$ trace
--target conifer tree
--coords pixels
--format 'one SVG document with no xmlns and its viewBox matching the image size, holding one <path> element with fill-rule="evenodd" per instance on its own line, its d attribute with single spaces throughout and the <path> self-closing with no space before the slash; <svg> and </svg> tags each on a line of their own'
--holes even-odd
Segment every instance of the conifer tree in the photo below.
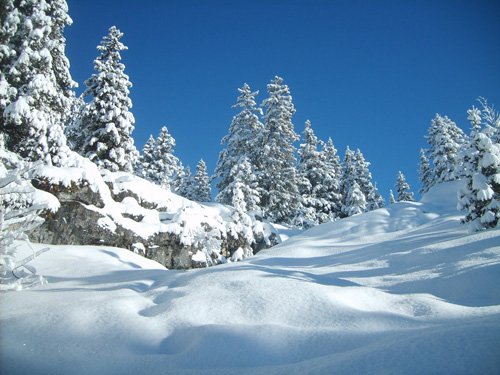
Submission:
<svg viewBox="0 0 500 375">
<path fill-rule="evenodd" d="M 422 194 L 427 192 L 432 185 L 433 177 L 432 173 L 426 153 L 425 149 L 420 149 L 420 155 L 419 174 L 421 185 L 420 193 Z"/>
<path fill-rule="evenodd" d="M 389 192 L 389 200 L 390 204 L 392 204 L 396 202 L 396 200 L 393 193 L 392 189 L 390 189 Z"/>
<path fill-rule="evenodd" d="M 7 148 L 31 160 L 42 160 L 47 164 L 62 166 L 67 164 L 70 150 L 67 145 L 64 130 L 74 97 L 73 89 L 76 85 L 69 72 L 69 64 L 65 54 L 65 40 L 63 36 L 64 28 L 73 22 L 67 13 L 67 3 L 63 0 L 46 1 L 42 0 L 6 0 L 2 4 L 2 13 L 0 29 L 0 100 L 0 117 L 2 121 L 2 131 L 7 137 L 6 142 Z"/>
<path fill-rule="evenodd" d="M 432 121 L 428 132 L 427 139 L 430 146 L 429 155 L 432 162 L 434 179 L 432 184 L 454 180 L 461 177 L 460 175 L 462 170 L 460 163 L 459 151 L 463 144 L 464 140 L 464 135 L 461 129 L 451 120 L 446 116 L 442 116 L 437 113 L 435 117 Z"/>
<path fill-rule="evenodd" d="M 153 176 L 153 181 L 154 181 L 163 187 L 170 189 L 174 191 L 178 188 L 180 177 L 182 174 L 183 167 L 179 159 L 173 154 L 175 145 L 176 145 L 175 140 L 166 127 L 162 127 L 159 135 L 156 140 L 153 152 L 153 160 L 150 169 Z"/>
<path fill-rule="evenodd" d="M 232 204 L 232 193 L 234 189 L 233 185 L 240 165 L 245 162 L 244 170 L 255 177 L 249 176 L 238 183 L 243 184 L 247 183 L 250 184 L 241 188 L 252 196 L 259 196 L 258 191 L 250 192 L 253 189 L 257 189 L 256 176 L 256 166 L 258 162 L 258 153 L 260 149 L 259 137 L 263 134 L 263 125 L 259 120 L 258 115 L 262 114 L 261 109 L 256 106 L 255 97 L 259 91 L 252 92 L 248 84 L 245 83 L 242 88 L 238 89 L 240 93 L 234 108 L 239 108 L 241 112 L 234 116 L 229 129 L 229 133 L 222 139 L 221 144 L 225 147 L 219 156 L 214 177 L 218 179 L 217 185 L 218 193 L 216 199 L 219 203 Z"/>
<path fill-rule="evenodd" d="M 116 27 L 112 26 L 97 48 L 101 53 L 94 62 L 94 68 L 97 72 L 92 75 L 85 83 L 87 87 L 84 95 L 92 98 L 86 107 L 81 122 L 85 138 L 80 153 L 89 158 L 101 168 L 108 169 L 112 171 L 123 171 L 132 172 L 138 159 L 138 154 L 131 135 L 134 129 L 134 117 L 130 110 L 132 103 L 129 97 L 129 89 L 132 85 L 124 71 L 125 67 L 121 60 L 120 52 L 128 49 L 120 40 L 123 35 Z"/>
<path fill-rule="evenodd" d="M 498 134 L 500 122 L 500 115 L 484 100 L 480 101 L 483 106 L 482 112 L 474 107 L 468 111 L 468 118 L 472 125 L 471 133 L 469 138 L 468 147 L 465 151 L 464 164 L 465 176 L 458 194 L 458 208 L 467 212 L 463 221 L 469 223 L 469 230 L 474 231 L 490 228 L 498 227 L 500 220 L 500 177 L 500 144 L 495 140 Z"/>
<path fill-rule="evenodd" d="M 349 188 L 349 190 L 347 193 L 344 209 L 346 216 L 351 216 L 359 214 L 366 212 L 366 201 L 364 195 L 361 190 L 357 182 L 353 181 Z"/>
<path fill-rule="evenodd" d="M 365 197 L 367 211 L 375 210 L 384 206 L 384 202 L 375 185 L 373 184 L 371 172 L 369 170 L 370 163 L 366 161 L 361 151 L 358 148 L 354 156 L 355 170 L 355 179 L 359 186 Z"/>
<path fill-rule="evenodd" d="M 289 88 L 284 84 L 282 77 L 275 77 L 267 86 L 268 98 L 263 101 L 262 106 L 265 110 L 264 117 L 265 126 L 262 139 L 262 144 L 259 150 L 258 180 L 261 197 L 260 205 L 265 217 L 276 222 L 291 222 L 296 214 L 300 211 L 300 203 L 297 183 L 295 151 L 294 142 L 299 139 L 294 130 L 292 120 L 295 110 Z"/>
<path fill-rule="evenodd" d="M 156 145 L 156 141 L 152 134 L 150 135 L 145 145 L 144 145 L 142 153 L 139 158 L 139 161 L 136 167 L 136 173 L 140 176 L 150 181 L 155 182 L 155 175 L 153 169 L 154 157 L 154 153 Z"/>
<path fill-rule="evenodd" d="M 202 158 L 198 163 L 196 173 L 193 178 L 193 190 L 194 194 L 193 199 L 200 202 L 211 202 L 211 195 L 210 180 L 207 171 L 206 164 Z"/>
<path fill-rule="evenodd" d="M 180 179 L 179 187 L 176 192 L 178 194 L 183 197 L 191 200 L 195 200 L 196 199 L 194 189 L 195 184 L 194 181 L 194 177 L 191 173 L 191 170 L 189 164 L 184 170 L 181 178 Z"/>
<path fill-rule="evenodd" d="M 396 185 L 397 196 L 397 200 L 398 202 L 405 201 L 414 201 L 414 195 L 411 191 L 410 185 L 407 183 L 404 175 L 400 170 L 398 173 Z"/>
<path fill-rule="evenodd" d="M 256 178 L 252 171 L 252 167 L 247 158 L 243 158 L 242 163 L 234 165 L 229 176 L 232 182 L 221 192 L 227 193 L 227 197 L 231 197 L 231 206 L 233 206 L 239 214 L 239 217 L 242 218 L 244 213 L 254 212 L 260 209 L 258 205 L 260 200 L 256 186 Z"/>
<path fill-rule="evenodd" d="M 342 198 L 341 217 L 347 217 L 351 211 L 349 204 L 350 199 L 349 196 L 352 192 L 352 187 L 355 182 L 356 171 L 355 156 L 354 152 L 347 145 L 342 166 L 341 182 L 340 187 L 340 191 Z M 363 198 L 363 207 L 366 207 L 366 202 Z M 359 191 L 359 185 L 356 184 L 358 189 Z"/>
<path fill-rule="evenodd" d="M 324 185 L 326 189 L 326 195 L 325 199 L 329 202 L 331 211 L 330 216 L 330 221 L 340 217 L 341 217 L 342 200 L 340 179 L 341 177 L 342 169 L 339 156 L 331 138 L 329 138 L 327 142 L 322 144 L 322 153 L 325 159 L 325 178 Z"/>
</svg>

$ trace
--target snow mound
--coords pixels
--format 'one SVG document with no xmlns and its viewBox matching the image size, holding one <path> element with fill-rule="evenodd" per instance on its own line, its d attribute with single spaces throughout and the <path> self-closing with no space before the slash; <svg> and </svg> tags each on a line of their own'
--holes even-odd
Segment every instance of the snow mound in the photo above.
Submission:
<svg viewBox="0 0 500 375">
<path fill-rule="evenodd" d="M 118 249 L 95 247 L 54 247 L 33 261 L 32 266 L 50 282 L 35 289 L 1 294 L 0 372 L 12 374 L 38 373 L 153 374 L 173 373 L 226 374 L 287 374 L 420 373 L 495 374 L 500 367 L 500 293 L 496 287 L 500 281 L 500 229 L 468 234 L 450 200 L 432 201 L 432 195 L 446 197 L 454 193 L 455 185 L 447 184 L 430 192 L 422 202 L 398 203 L 374 212 L 314 228 L 241 262 L 188 271 L 168 271 L 130 252 Z"/>
</svg>

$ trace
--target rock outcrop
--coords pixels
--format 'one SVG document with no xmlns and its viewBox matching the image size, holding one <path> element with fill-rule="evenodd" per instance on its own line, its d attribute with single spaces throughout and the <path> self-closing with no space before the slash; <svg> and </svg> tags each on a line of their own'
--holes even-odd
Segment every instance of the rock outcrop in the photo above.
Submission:
<svg viewBox="0 0 500 375">
<path fill-rule="evenodd" d="M 247 215 L 242 219 L 232 208 L 214 203 L 202 204 L 187 200 L 131 174 L 105 172 L 101 174 L 91 162 L 82 161 L 82 166 L 64 169 L 44 166 L 39 169 L 33 183 L 36 188 L 51 193 L 60 201 L 60 209 L 55 213 L 45 212 L 45 223 L 30 234 L 31 240 L 52 244 L 97 245 L 113 246 L 127 248 L 155 260 L 169 268 L 184 269 L 211 265 L 227 261 L 238 249 L 247 255 L 276 244 L 278 239 L 271 226 Z"/>
</svg>

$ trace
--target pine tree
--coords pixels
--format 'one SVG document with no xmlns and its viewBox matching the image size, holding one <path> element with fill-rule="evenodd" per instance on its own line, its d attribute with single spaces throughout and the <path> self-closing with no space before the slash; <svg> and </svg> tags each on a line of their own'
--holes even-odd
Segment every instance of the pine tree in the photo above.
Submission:
<svg viewBox="0 0 500 375">
<path fill-rule="evenodd" d="M 468 118 L 471 122 L 472 127 L 467 148 L 464 153 L 465 176 L 458 194 L 458 208 L 467 212 L 463 221 L 468 223 L 471 231 L 497 227 L 500 221 L 500 177 L 500 144 L 494 140 L 498 134 L 500 122 L 500 115 L 484 100 L 480 101 L 483 106 L 482 112 L 474 107 L 468 111 Z"/>
<path fill-rule="evenodd" d="M 326 194 L 325 199 L 329 202 L 331 211 L 330 214 L 330 220 L 334 220 L 337 218 L 341 217 L 342 198 L 341 191 L 340 180 L 342 169 L 339 156 L 331 138 L 329 138 L 327 142 L 322 144 L 322 153 L 325 159 L 325 178 L 324 185 L 326 189 Z"/>
<path fill-rule="evenodd" d="M 303 134 L 303 142 L 300 146 L 299 153 L 299 161 L 297 169 L 299 193 L 302 199 L 302 211 L 298 218 L 300 224 L 308 226 L 326 222 L 331 220 L 335 217 L 334 210 L 337 204 L 333 195 L 335 187 L 331 186 L 336 182 L 335 170 L 328 164 L 326 154 L 316 148 L 320 143 L 314 133 L 309 120 L 307 120 Z M 333 152 L 337 151 L 333 148 Z"/>
<path fill-rule="evenodd" d="M 192 200 L 196 200 L 194 188 L 195 186 L 194 177 L 191 173 L 191 171 L 189 164 L 184 170 L 176 193 L 185 198 Z"/>
<path fill-rule="evenodd" d="M 219 203 L 232 204 L 232 195 L 234 179 L 237 174 L 234 169 L 246 160 L 245 170 L 249 166 L 251 175 L 256 175 L 256 165 L 258 162 L 259 138 L 263 131 L 263 125 L 259 120 L 258 115 L 262 114 L 261 109 L 256 107 L 255 97 L 259 91 L 252 92 L 248 84 L 245 83 L 242 88 L 238 89 L 240 93 L 234 108 L 240 108 L 240 112 L 234 116 L 229 129 L 229 133 L 222 139 L 221 144 L 226 148 L 220 153 L 215 172 L 215 178 L 218 178 L 217 186 L 218 192 L 216 199 Z M 244 187 L 244 190 L 257 188 L 255 178 L 245 179 L 252 185 Z"/>
<path fill-rule="evenodd" d="M 262 106 L 265 110 L 264 118 L 265 124 L 262 140 L 262 144 L 259 149 L 258 180 L 261 197 L 261 208 L 265 216 L 275 222 L 292 222 L 294 217 L 300 210 L 300 203 L 297 183 L 295 151 L 294 142 L 299 139 L 294 130 L 292 120 L 295 110 L 288 86 L 283 83 L 283 78 L 275 77 L 267 86 L 268 98 L 263 101 Z"/>
<path fill-rule="evenodd" d="M 152 134 L 150 135 L 146 143 L 143 148 L 142 154 L 140 156 L 139 161 L 136 166 L 136 173 L 140 176 L 150 181 L 155 182 L 155 175 L 153 169 L 154 157 L 154 153 L 156 145 L 156 141 Z"/>
<path fill-rule="evenodd" d="M 69 63 L 65 55 L 65 40 L 63 36 L 64 28 L 73 22 L 67 13 L 67 3 L 63 0 L 46 1 L 42 0 L 6 0 L 2 4 L 2 10 L 0 38 L 0 115 L 2 119 L 2 131 L 7 137 L 7 148 L 31 160 L 42 160 L 47 164 L 62 166 L 67 164 L 70 151 L 67 145 L 64 130 L 74 98 L 73 89 L 76 85 L 69 72 Z"/>
<path fill-rule="evenodd" d="M 432 121 L 428 132 L 427 139 L 430 146 L 429 155 L 432 162 L 434 179 L 432 185 L 443 182 L 457 179 L 461 177 L 462 168 L 460 162 L 459 152 L 464 142 L 464 135 L 461 129 L 451 120 L 446 116 L 443 117 L 437 113 L 435 117 Z"/>
<path fill-rule="evenodd" d="M 130 110 L 132 103 L 129 97 L 129 89 L 132 85 L 124 71 L 125 67 L 121 62 L 120 52 L 128 49 L 120 40 L 123 35 L 116 27 L 112 26 L 97 48 L 101 53 L 94 62 L 94 68 L 97 72 L 92 75 L 85 83 L 87 87 L 84 95 L 93 97 L 86 107 L 81 121 L 85 137 L 82 148 L 79 152 L 89 158 L 101 168 L 108 169 L 112 171 L 123 171 L 132 172 L 138 159 L 138 154 L 131 135 L 134 129 L 134 117 Z"/>
<path fill-rule="evenodd" d="M 397 196 L 397 200 L 398 202 L 405 201 L 414 201 L 414 195 L 409 184 L 406 181 L 404 174 L 400 171 L 398 173 L 396 186 Z"/>
<path fill-rule="evenodd" d="M 366 201 L 364 195 L 361 190 L 357 182 L 353 180 L 352 186 L 351 184 L 349 190 L 347 193 L 344 209 L 346 216 L 351 216 L 359 214 L 366 212 Z"/>
<path fill-rule="evenodd" d="M 197 165 L 196 175 L 194 175 L 193 182 L 194 186 L 193 187 L 194 196 L 193 199 L 200 202 L 211 202 L 211 195 L 210 180 L 208 175 L 206 165 L 202 158 Z"/>
<path fill-rule="evenodd" d="M 354 156 L 355 172 L 355 179 L 359 186 L 365 197 L 366 205 L 366 211 L 374 210 L 380 208 L 384 206 L 384 202 L 375 185 L 373 184 L 371 172 L 369 170 L 370 163 L 366 161 L 361 151 L 358 148 Z"/>
<path fill-rule="evenodd" d="M 389 194 L 389 200 L 390 204 L 392 204 L 396 203 L 396 200 L 393 193 L 392 189 L 390 189 Z"/>
<path fill-rule="evenodd" d="M 353 151 L 347 145 L 342 165 L 341 182 L 340 187 L 340 191 L 342 198 L 341 217 L 347 217 L 351 211 L 349 204 L 349 196 L 352 192 L 352 187 L 356 180 L 356 172 L 355 155 Z M 363 198 L 364 203 L 363 207 L 366 207 L 366 202 Z M 359 185 L 356 184 L 359 190 Z"/>
<path fill-rule="evenodd" d="M 153 150 L 154 155 L 151 167 L 152 172 L 154 176 L 153 180 L 164 187 L 175 191 L 178 187 L 183 168 L 179 159 L 173 154 L 175 145 L 176 145 L 175 140 L 166 127 L 162 127 L 159 135 L 155 142 L 155 146 Z"/>
<path fill-rule="evenodd" d="M 247 158 L 243 158 L 242 163 L 234 165 L 229 176 L 232 182 L 222 191 L 226 192 L 227 196 L 231 198 L 231 204 L 236 210 L 239 215 L 239 218 L 242 218 L 244 213 L 254 212 L 258 210 L 260 206 L 258 206 L 260 199 L 256 185 L 256 178 L 252 171 L 252 167 Z"/>
<path fill-rule="evenodd" d="M 424 149 L 420 149 L 420 157 L 419 174 L 421 185 L 420 193 L 422 194 L 427 192 L 432 185 L 433 177 L 431 169 L 429 163 L 429 161 L 426 155 L 426 151 Z"/>
</svg>

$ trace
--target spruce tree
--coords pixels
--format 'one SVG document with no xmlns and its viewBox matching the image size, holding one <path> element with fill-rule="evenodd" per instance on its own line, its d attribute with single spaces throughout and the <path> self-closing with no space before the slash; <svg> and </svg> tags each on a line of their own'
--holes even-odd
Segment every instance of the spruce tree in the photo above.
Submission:
<svg viewBox="0 0 500 375">
<path fill-rule="evenodd" d="M 222 191 L 227 193 L 227 197 L 231 197 L 231 205 L 235 208 L 238 213 L 240 218 L 244 217 L 243 213 L 256 212 L 259 208 L 258 204 L 260 200 L 256 186 L 256 178 L 252 171 L 252 167 L 247 158 L 244 158 L 240 164 L 235 164 L 231 170 L 229 178 L 230 176 L 231 183 Z"/>
<path fill-rule="evenodd" d="M 179 159 L 174 154 L 175 140 L 166 127 L 163 126 L 157 139 L 153 151 L 153 160 L 150 169 L 153 176 L 153 181 L 154 181 L 163 187 L 176 191 L 179 185 L 179 181 L 182 174 L 183 167 Z"/>
<path fill-rule="evenodd" d="M 356 181 L 354 181 L 350 186 L 346 196 L 346 199 L 344 209 L 346 216 L 351 216 L 359 214 L 366 212 L 366 202 L 365 197 L 360 188 L 360 187 Z"/>
<path fill-rule="evenodd" d="M 153 135 L 150 135 L 145 145 L 144 145 L 142 153 L 139 158 L 139 161 L 136 166 L 136 173 L 140 176 L 150 181 L 155 182 L 155 174 L 153 169 L 154 157 L 154 153 L 156 145 L 156 141 Z"/>
<path fill-rule="evenodd" d="M 359 186 L 365 197 L 366 205 L 366 211 L 374 210 L 380 208 L 384 206 L 384 202 L 375 185 L 373 184 L 371 172 L 369 170 L 370 163 L 366 161 L 361 151 L 358 148 L 354 157 L 355 169 L 355 179 Z"/>
<path fill-rule="evenodd" d="M 325 199 L 329 202 L 331 211 L 330 214 L 330 220 L 334 220 L 337 218 L 341 217 L 342 198 L 340 181 L 342 169 L 339 156 L 331 138 L 329 138 L 327 142 L 322 144 L 322 153 L 325 159 L 325 178 L 324 185 L 326 189 L 326 194 Z"/>
<path fill-rule="evenodd" d="M 193 178 L 193 199 L 200 202 L 211 202 L 211 195 L 210 180 L 207 171 L 206 164 L 202 158 L 197 165 L 196 173 Z"/>
<path fill-rule="evenodd" d="M 128 49 L 120 40 L 123 35 L 116 27 L 112 26 L 97 48 L 101 53 L 94 62 L 94 68 L 97 72 L 92 75 L 85 83 L 87 87 L 84 95 L 92 98 L 86 107 L 81 121 L 85 137 L 80 153 L 89 158 L 101 168 L 108 169 L 112 171 L 123 171 L 132 172 L 138 159 L 138 154 L 131 135 L 134 129 L 134 117 L 130 110 L 132 103 L 129 97 L 129 89 L 132 85 L 124 72 L 125 66 L 121 62 L 120 52 Z"/>
<path fill-rule="evenodd" d="M 393 193 L 392 189 L 390 189 L 389 192 L 389 200 L 390 204 L 392 204 L 396 203 L 396 200 Z"/>
<path fill-rule="evenodd" d="M 267 86 L 268 97 L 263 101 L 262 106 L 265 110 L 264 117 L 265 126 L 263 131 L 262 144 L 259 148 L 258 180 L 261 197 L 261 208 L 265 216 L 275 222 L 291 223 L 294 217 L 300 210 L 300 203 L 297 183 L 295 150 L 294 143 L 299 138 L 294 130 L 292 120 L 295 110 L 289 88 L 284 84 L 282 77 L 275 77 Z"/>
<path fill-rule="evenodd" d="M 463 221 L 468 223 L 471 231 L 498 227 L 500 220 L 500 177 L 500 144 L 493 140 L 497 138 L 500 121 L 500 115 L 486 101 L 482 101 L 483 111 L 473 108 L 468 111 L 468 118 L 471 122 L 472 128 L 467 149 L 464 154 L 465 176 L 458 194 L 458 208 L 467 212 Z"/>
<path fill-rule="evenodd" d="M 70 150 L 67 145 L 64 130 L 74 98 L 73 89 L 76 85 L 69 72 L 69 63 L 65 55 L 65 40 L 63 36 L 64 28 L 73 22 L 67 13 L 67 3 L 63 0 L 46 1 L 42 0 L 6 0 L 2 5 L 2 16 L 0 20 L 0 91 L 0 117 L 3 123 L 1 131 L 7 136 L 6 142 L 7 148 L 31 160 L 42 160 L 47 164 L 62 166 L 67 164 Z"/>
<path fill-rule="evenodd" d="M 349 195 L 352 194 L 352 187 L 356 180 L 356 172 L 355 155 L 353 151 L 347 145 L 342 166 L 341 180 L 340 187 L 340 191 L 342 198 L 341 203 L 342 201 L 341 213 L 340 211 L 341 217 L 347 217 L 351 211 L 349 204 Z M 363 198 L 363 207 L 366 207 L 366 202 Z M 359 185 L 356 184 L 358 189 L 359 191 Z"/>
<path fill-rule="evenodd" d="M 429 154 L 433 167 L 433 173 L 434 179 L 431 184 L 454 180 L 460 178 L 462 169 L 460 162 L 459 152 L 464 142 L 464 135 L 461 129 L 451 120 L 446 116 L 442 116 L 437 113 L 435 117 L 432 121 L 428 131 L 427 140 L 430 146 L 429 150 Z"/>
<path fill-rule="evenodd" d="M 414 195 L 409 184 L 406 181 L 404 174 L 400 171 L 398 173 L 396 185 L 397 196 L 397 200 L 398 202 L 405 201 L 414 201 Z"/>
<path fill-rule="evenodd" d="M 260 147 L 259 138 L 262 134 L 263 130 L 263 125 L 260 121 L 258 115 L 262 114 L 261 109 L 256 106 L 255 97 L 259 91 L 252 92 L 248 84 L 245 83 L 242 88 L 238 89 L 240 95 L 237 99 L 237 103 L 232 107 L 241 109 L 239 113 L 233 117 L 228 134 L 222 139 L 221 144 L 226 147 L 220 153 L 216 168 L 214 177 L 218 179 L 217 186 L 218 193 L 216 199 L 219 203 L 232 204 L 232 194 L 237 173 L 234 168 L 245 162 L 244 170 L 255 177 L 245 179 L 250 185 L 243 187 L 247 192 L 251 189 L 257 189 L 256 176 L 256 166 L 258 162 L 258 154 Z M 251 195 L 259 195 L 258 192 L 252 192 Z M 240 180 L 240 184 L 245 182 Z"/>
<path fill-rule="evenodd" d="M 421 185 L 420 193 L 422 194 L 428 191 L 432 184 L 433 178 L 432 171 L 430 167 L 428 158 L 425 150 L 421 148 L 420 151 L 420 155 L 419 174 Z"/>
</svg>

